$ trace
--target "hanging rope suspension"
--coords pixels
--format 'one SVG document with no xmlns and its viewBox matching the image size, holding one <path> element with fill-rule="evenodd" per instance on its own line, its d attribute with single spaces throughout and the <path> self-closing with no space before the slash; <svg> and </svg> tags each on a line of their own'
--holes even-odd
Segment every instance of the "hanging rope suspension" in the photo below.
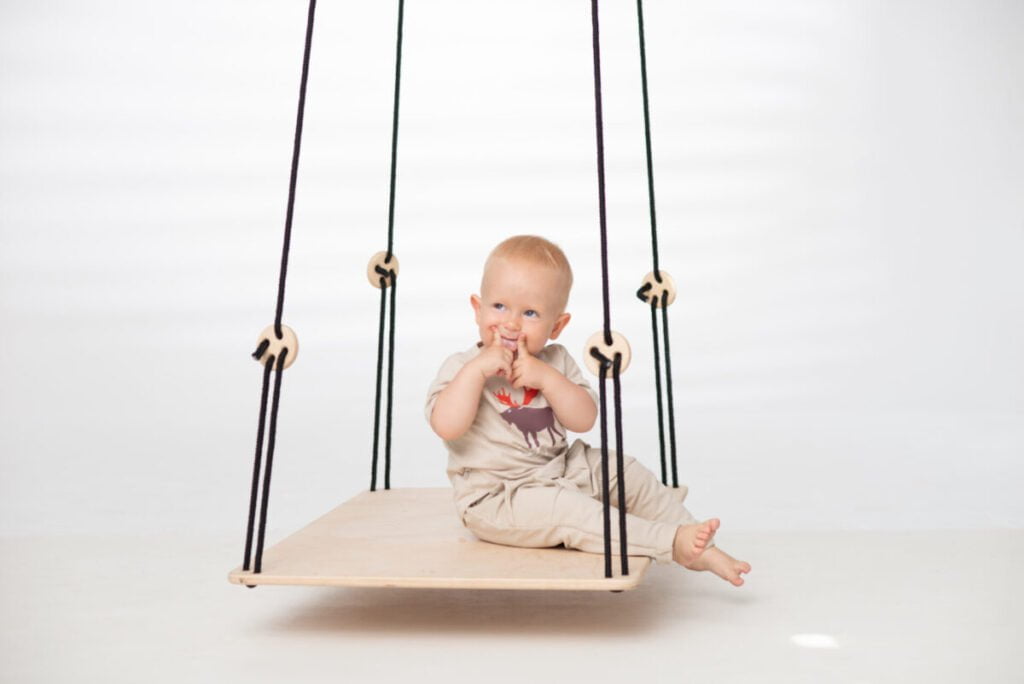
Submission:
<svg viewBox="0 0 1024 684">
<path fill-rule="evenodd" d="M 247 525 L 243 564 L 243 570 L 249 571 L 255 520 L 255 514 L 258 496 L 265 423 L 270 373 L 274 364 L 272 355 L 265 364 L 263 377 L 255 454 L 252 478 L 250 502 Z M 267 347 L 262 343 L 254 354 L 262 355 Z"/>
<path fill-rule="evenodd" d="M 267 401 L 271 369 L 275 371 L 274 387 L 271 404 L 269 428 L 267 432 L 267 453 L 264 471 L 257 540 L 253 570 L 256 574 L 261 572 L 276 434 L 277 421 L 283 372 L 297 358 L 298 344 L 294 331 L 282 324 L 284 298 L 301 143 L 306 91 L 312 42 L 316 0 L 309 1 L 302 68 L 300 84 L 286 214 L 275 318 L 274 323 L 261 333 L 253 357 L 264 365 L 256 449 L 255 451 L 243 566 L 244 571 L 250 569 L 257 502 L 260 497 L 259 486 L 264 434 L 267 412 Z"/>
<path fill-rule="evenodd" d="M 609 371 L 613 376 L 616 441 L 616 462 L 618 497 L 620 555 L 622 575 L 629 575 L 627 549 L 625 486 L 624 477 L 624 455 L 622 443 L 620 375 L 628 364 L 629 348 L 624 338 L 611 330 L 608 263 L 602 100 L 601 89 L 599 20 L 597 0 L 591 0 L 596 133 L 603 306 L 603 330 L 592 335 L 585 348 L 585 359 L 588 366 L 599 378 L 600 418 L 604 528 L 605 576 L 612 577 L 610 475 L 607 430 L 606 381 Z"/>
<path fill-rule="evenodd" d="M 665 442 L 664 415 L 662 397 L 661 367 L 659 355 L 656 309 L 661 308 L 665 350 L 664 356 L 670 444 L 670 457 L 673 487 L 679 488 L 678 475 L 669 339 L 667 307 L 675 298 L 675 286 L 670 276 L 659 268 L 657 233 L 648 86 L 646 62 L 646 52 L 642 0 L 637 0 L 640 57 L 649 203 L 653 270 L 645 278 L 636 296 L 642 301 L 651 303 L 652 337 L 654 351 L 655 381 L 657 401 L 658 426 L 660 450 L 661 478 L 663 484 L 668 484 Z"/>
<path fill-rule="evenodd" d="M 645 140 L 650 218 L 652 233 L 652 247 L 653 269 L 654 276 L 659 284 L 662 280 L 658 265 L 658 256 L 655 201 L 653 174 L 652 147 L 650 128 L 649 103 L 648 85 L 646 63 L 646 55 L 642 0 L 637 1 L 642 92 L 645 130 Z"/>
<path fill-rule="evenodd" d="M 392 416 L 395 322 L 398 261 L 393 252 L 394 238 L 394 215 L 396 192 L 397 149 L 399 118 L 400 86 L 404 13 L 404 0 L 399 0 L 398 9 L 391 154 L 387 241 L 387 250 L 374 255 L 367 270 L 370 283 L 381 290 L 374 424 L 370 490 L 376 492 L 377 485 L 383 363 L 383 345 L 385 329 L 386 290 L 390 288 L 390 315 L 388 319 L 388 342 L 387 399 L 385 433 L 384 489 L 390 488 Z"/>
<path fill-rule="evenodd" d="M 375 404 L 374 427 L 370 491 L 376 491 L 380 434 L 380 424 L 385 325 L 387 319 L 389 330 L 387 408 L 385 432 L 385 464 L 384 473 L 385 489 L 390 489 L 390 461 L 393 385 L 392 381 L 394 354 L 395 306 L 397 288 L 398 258 L 391 255 L 390 264 L 386 264 L 387 254 L 382 251 L 373 256 L 369 264 L 367 274 L 370 283 L 381 290 L 380 305 Z M 386 318 L 388 295 L 390 290 L 390 317 Z"/>
</svg>

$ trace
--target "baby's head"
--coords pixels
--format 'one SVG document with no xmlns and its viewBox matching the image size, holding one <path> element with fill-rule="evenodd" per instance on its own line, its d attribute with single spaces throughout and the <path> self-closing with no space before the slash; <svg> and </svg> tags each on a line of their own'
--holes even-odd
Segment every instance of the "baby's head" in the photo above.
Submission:
<svg viewBox="0 0 1024 684">
<path fill-rule="evenodd" d="M 536 236 L 521 235 L 506 239 L 491 252 L 485 264 L 480 295 L 470 295 L 482 344 L 490 344 L 496 329 L 509 348 L 515 350 L 519 336 L 525 336 L 527 350 L 532 354 L 538 353 L 550 339 L 556 339 L 569 322 L 570 316 L 565 310 L 573 278 L 571 268 L 562 250 L 546 239 Z"/>
</svg>

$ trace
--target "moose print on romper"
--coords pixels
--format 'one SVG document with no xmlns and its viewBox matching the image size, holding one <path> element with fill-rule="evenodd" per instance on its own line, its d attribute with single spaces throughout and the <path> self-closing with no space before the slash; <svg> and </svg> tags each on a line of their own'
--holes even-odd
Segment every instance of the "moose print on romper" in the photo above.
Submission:
<svg viewBox="0 0 1024 684">
<path fill-rule="evenodd" d="M 554 413 L 550 407 L 538 408 L 528 408 L 527 406 L 540 391 L 527 386 L 524 390 L 524 396 L 522 404 L 516 403 L 504 389 L 493 394 L 499 402 L 510 407 L 500 414 L 505 421 L 519 429 L 523 433 L 528 449 L 530 445 L 530 437 L 532 436 L 536 447 L 539 447 L 538 433 L 546 429 L 551 437 L 553 446 L 558 438 L 564 436 L 554 428 Z"/>
</svg>

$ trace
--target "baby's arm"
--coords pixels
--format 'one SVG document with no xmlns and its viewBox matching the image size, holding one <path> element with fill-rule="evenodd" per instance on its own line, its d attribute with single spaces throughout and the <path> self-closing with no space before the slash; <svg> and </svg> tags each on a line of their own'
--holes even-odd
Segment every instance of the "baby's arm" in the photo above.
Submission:
<svg viewBox="0 0 1024 684">
<path fill-rule="evenodd" d="M 540 390 L 561 424 L 569 430 L 582 433 L 592 429 L 597 416 L 597 407 L 593 399 L 585 388 L 575 383 L 554 367 L 531 355 L 526 347 L 525 334 L 519 337 L 518 355 L 512 366 L 511 378 L 513 387 L 517 388 L 529 386 Z"/>
<path fill-rule="evenodd" d="M 551 372 L 547 374 L 542 393 L 561 424 L 569 430 L 579 433 L 586 432 L 592 428 L 597 416 L 597 406 L 588 392 L 582 387 L 572 382 L 556 369 L 548 366 Z"/>
<path fill-rule="evenodd" d="M 479 406 L 480 396 L 487 378 L 496 375 L 510 376 L 513 353 L 502 345 L 500 335 L 495 331 L 490 345 L 477 356 L 463 366 L 448 385 L 437 395 L 430 419 L 431 428 L 445 441 L 455 440 L 467 431 L 475 419 Z"/>
<path fill-rule="evenodd" d="M 430 418 L 430 425 L 437 435 L 447 441 L 454 440 L 461 436 L 468 429 L 475 419 L 479 404 L 480 396 L 486 379 L 471 361 L 464 366 L 437 397 Z"/>
</svg>

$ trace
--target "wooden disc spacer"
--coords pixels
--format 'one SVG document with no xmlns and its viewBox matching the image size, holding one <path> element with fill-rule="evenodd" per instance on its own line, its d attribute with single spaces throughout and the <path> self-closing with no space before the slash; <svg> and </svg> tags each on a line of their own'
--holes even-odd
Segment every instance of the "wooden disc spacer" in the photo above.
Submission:
<svg viewBox="0 0 1024 684">
<path fill-rule="evenodd" d="M 280 355 L 284 348 L 288 350 L 283 367 L 288 368 L 296 360 L 298 352 L 297 336 L 292 329 L 285 325 L 281 325 L 282 339 L 276 337 L 274 325 L 270 325 L 262 331 L 257 341 L 257 347 L 266 340 L 270 343 L 264 352 L 257 361 L 265 366 L 272 355 L 275 360 L 275 366 Z"/>
<path fill-rule="evenodd" d="M 591 336 L 585 345 L 583 354 L 586 365 L 590 372 L 596 376 L 600 377 L 601 361 L 591 354 L 591 350 L 596 347 L 598 351 L 610 360 L 613 360 L 616 353 L 620 353 L 622 357 L 620 368 L 620 374 L 628 368 L 631 358 L 631 352 L 630 347 L 625 337 L 616 331 L 611 331 L 612 345 L 606 345 L 603 331 L 598 331 Z M 612 377 L 613 366 L 609 364 L 605 377 Z"/>
<path fill-rule="evenodd" d="M 367 276 L 370 284 L 379 289 L 381 288 L 381 277 L 385 280 L 384 287 L 389 287 L 392 283 L 392 278 L 388 275 L 381 274 L 378 268 L 386 272 L 391 271 L 397 276 L 399 269 L 399 265 L 397 257 L 392 253 L 389 263 L 385 261 L 387 255 L 387 251 L 382 251 L 375 254 L 368 263 L 367 270 Z"/>
<path fill-rule="evenodd" d="M 644 278 L 637 295 L 650 305 L 652 296 L 655 300 L 655 304 L 656 308 L 661 308 L 662 297 L 664 292 L 668 292 L 667 305 L 671 305 L 675 301 L 676 295 L 676 287 L 674 281 L 666 271 L 659 269 L 662 282 L 660 284 L 656 279 L 653 271 L 648 273 Z"/>
</svg>

